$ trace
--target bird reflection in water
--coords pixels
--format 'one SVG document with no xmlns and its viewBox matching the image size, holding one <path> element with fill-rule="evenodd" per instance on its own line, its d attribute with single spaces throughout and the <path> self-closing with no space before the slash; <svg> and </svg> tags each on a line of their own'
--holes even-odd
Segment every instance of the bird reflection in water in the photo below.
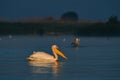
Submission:
<svg viewBox="0 0 120 80">
<path fill-rule="evenodd" d="M 62 66 L 63 68 L 64 63 L 62 62 L 57 62 L 57 61 L 53 63 L 44 62 L 34 61 L 29 61 L 29 65 L 32 66 L 32 73 L 44 74 L 45 73 L 51 73 L 55 76 L 56 76 L 60 73 Z"/>
</svg>

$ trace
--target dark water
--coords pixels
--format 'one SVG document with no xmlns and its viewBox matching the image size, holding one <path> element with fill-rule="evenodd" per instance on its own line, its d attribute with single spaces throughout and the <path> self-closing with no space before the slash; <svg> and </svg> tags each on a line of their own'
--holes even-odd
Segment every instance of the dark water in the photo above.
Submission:
<svg viewBox="0 0 120 80">
<path fill-rule="evenodd" d="M 109 38 L 103 37 L 79 37 L 80 39 L 80 48 L 74 48 L 70 45 L 74 37 L 75 36 L 41 36 L 43 37 L 37 36 L 12 36 L 12 38 L 7 36 L 4 36 L 0 38 L 0 80 L 120 80 L 120 38 L 118 37 L 112 37 L 108 39 Z M 52 54 L 51 49 L 51 45 L 53 44 L 57 44 L 62 51 L 63 52 L 67 55 L 68 59 L 66 60 L 65 60 L 60 57 L 60 61 L 57 63 L 39 63 L 29 62 L 25 59 L 34 51 L 44 51 Z"/>
</svg>

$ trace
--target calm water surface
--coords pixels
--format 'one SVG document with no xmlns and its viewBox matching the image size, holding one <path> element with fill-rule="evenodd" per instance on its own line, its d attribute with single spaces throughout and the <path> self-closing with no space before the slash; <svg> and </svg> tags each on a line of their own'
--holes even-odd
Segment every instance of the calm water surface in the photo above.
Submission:
<svg viewBox="0 0 120 80">
<path fill-rule="evenodd" d="M 103 37 L 79 37 L 80 41 L 80 47 L 78 48 L 74 48 L 70 45 L 73 40 L 74 36 L 26 36 L 12 36 L 12 39 L 7 36 L 2 36 L 0 39 L 0 80 L 120 80 L 120 37 L 112 37 L 108 39 L 109 38 Z M 51 49 L 51 45 L 54 45 L 52 44 L 57 44 L 63 53 L 64 52 L 67 56 L 68 58 L 69 59 L 65 60 L 60 57 L 59 56 L 60 60 L 58 63 L 49 63 L 33 62 L 29 62 L 25 59 L 34 51 L 44 51 L 49 53 L 52 54 Z"/>
</svg>

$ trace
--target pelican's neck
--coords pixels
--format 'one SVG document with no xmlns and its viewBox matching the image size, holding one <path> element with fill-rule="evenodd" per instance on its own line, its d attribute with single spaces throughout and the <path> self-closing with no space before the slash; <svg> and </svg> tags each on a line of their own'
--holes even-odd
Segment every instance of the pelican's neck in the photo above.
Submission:
<svg viewBox="0 0 120 80">
<path fill-rule="evenodd" d="M 57 61 L 58 60 L 58 56 L 55 52 L 55 48 L 52 48 L 52 49 L 54 56 L 55 61 Z"/>
</svg>

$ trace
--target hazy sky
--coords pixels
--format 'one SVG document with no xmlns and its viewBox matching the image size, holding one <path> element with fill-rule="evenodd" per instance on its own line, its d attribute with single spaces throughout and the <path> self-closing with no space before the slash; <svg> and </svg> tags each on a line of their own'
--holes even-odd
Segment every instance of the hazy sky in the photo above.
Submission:
<svg viewBox="0 0 120 80">
<path fill-rule="evenodd" d="M 7 19 L 12 20 L 16 19 L 29 18 L 43 18 L 51 16 L 55 18 L 60 18 L 61 15 L 65 12 L 70 11 L 74 11 L 79 15 L 79 19 L 90 20 L 107 20 L 111 15 L 115 15 L 119 17 L 117 18 L 120 18 L 120 0 L 0 0 L 0 19 Z"/>
</svg>

